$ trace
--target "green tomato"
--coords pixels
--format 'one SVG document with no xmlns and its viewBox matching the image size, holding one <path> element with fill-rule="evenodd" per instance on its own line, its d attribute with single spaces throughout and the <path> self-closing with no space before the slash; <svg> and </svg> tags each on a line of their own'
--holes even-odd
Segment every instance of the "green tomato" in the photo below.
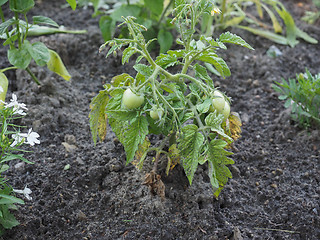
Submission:
<svg viewBox="0 0 320 240">
<path fill-rule="evenodd" d="M 163 109 L 159 108 L 160 109 L 152 109 L 150 112 L 150 116 L 153 120 L 157 120 L 161 119 L 161 116 L 162 118 L 164 112 Z"/>
<path fill-rule="evenodd" d="M 220 91 L 216 90 L 213 92 L 212 99 L 212 105 L 213 109 L 216 109 L 220 114 L 223 109 L 224 109 L 225 105 L 225 99 L 223 95 Z"/>
<path fill-rule="evenodd" d="M 130 88 L 126 89 L 123 95 L 122 100 L 122 101 L 124 105 L 127 109 L 134 109 L 140 107 L 144 102 L 144 96 L 142 95 L 139 96 L 135 94 L 129 89 Z"/>
<path fill-rule="evenodd" d="M 222 121 L 226 121 L 230 114 L 230 105 L 227 100 L 226 102 L 225 100 L 225 105 L 221 113 L 224 115 L 224 120 Z"/>
<path fill-rule="evenodd" d="M 2 109 L 4 104 L 2 103 L 5 102 L 5 99 L 8 88 L 8 80 L 6 76 L 1 72 L 0 73 L 0 100 L 3 102 L 0 102 L 0 109 Z"/>
</svg>

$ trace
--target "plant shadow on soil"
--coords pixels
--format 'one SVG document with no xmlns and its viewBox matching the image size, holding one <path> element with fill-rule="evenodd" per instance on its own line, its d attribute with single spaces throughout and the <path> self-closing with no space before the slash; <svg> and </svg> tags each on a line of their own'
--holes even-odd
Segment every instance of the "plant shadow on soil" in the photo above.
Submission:
<svg viewBox="0 0 320 240">
<path fill-rule="evenodd" d="M 240 113 L 243 123 L 242 138 L 235 143 L 234 165 L 229 167 L 234 175 L 220 195 L 218 200 L 214 199 L 205 167 L 201 167 L 196 173 L 193 185 L 189 186 L 180 168 L 176 167 L 168 177 L 162 175 L 166 188 L 166 197 L 163 201 L 157 196 L 150 194 L 148 187 L 142 184 L 144 173 L 138 171 L 131 165 L 125 166 L 125 152 L 109 128 L 105 141 L 94 146 L 91 137 L 88 118 L 90 101 L 102 88 L 102 84 L 109 81 L 113 76 L 126 72 L 136 74 L 130 65 L 121 66 L 118 58 L 106 58 L 97 51 L 103 42 L 98 27 L 98 19 L 91 19 L 92 9 L 78 9 L 74 12 L 68 8 L 60 8 L 64 1 L 40 1 L 31 14 L 51 17 L 60 24 L 68 27 L 89 30 L 87 35 L 67 35 L 43 36 L 39 39 L 58 52 L 73 76 L 69 83 L 42 68 L 31 67 L 43 84 L 38 88 L 23 71 L 8 72 L 11 92 L 16 92 L 19 100 L 27 104 L 28 114 L 22 123 L 31 127 L 41 135 L 41 144 L 34 147 L 33 152 L 25 155 L 34 165 L 11 163 L 12 167 L 7 173 L 9 183 L 17 189 L 23 189 L 26 184 L 32 191 L 33 201 L 27 201 L 14 213 L 21 224 L 5 233 L 2 239 L 181 239 L 320 239 L 320 166 L 319 162 L 320 144 L 319 130 L 305 131 L 295 126 L 271 87 L 273 81 L 280 81 L 281 77 L 292 78 L 307 67 L 313 74 L 320 72 L 320 46 L 302 42 L 294 48 L 277 44 L 283 55 L 274 59 L 267 56 L 266 50 L 275 43 L 233 28 L 229 31 L 238 34 L 254 47 L 255 51 L 233 46 L 221 53 L 231 70 L 232 76 L 226 79 L 217 79 L 215 83 L 233 99 L 232 110 Z M 309 26 L 298 20 L 299 14 L 295 14 L 301 28 L 314 37 L 319 37 L 320 25 Z M 5 50 L 1 49 L 1 69 L 8 65 Z M 297 1 L 287 3 L 289 9 L 294 13 L 298 11 Z M 68 163 L 71 168 L 63 170 Z"/>
</svg>

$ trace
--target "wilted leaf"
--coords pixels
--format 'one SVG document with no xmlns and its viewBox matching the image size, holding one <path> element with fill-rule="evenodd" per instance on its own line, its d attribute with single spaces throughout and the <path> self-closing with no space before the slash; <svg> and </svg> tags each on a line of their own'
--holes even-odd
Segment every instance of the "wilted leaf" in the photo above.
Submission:
<svg viewBox="0 0 320 240">
<path fill-rule="evenodd" d="M 135 160 L 131 161 L 133 162 L 131 163 L 137 167 L 135 168 L 142 169 L 143 163 L 146 157 L 147 151 L 149 149 L 150 143 L 149 139 L 146 137 L 144 142 L 142 143 L 144 144 L 140 144 L 137 151 L 136 152 L 135 156 Z"/>
<path fill-rule="evenodd" d="M 176 144 L 172 144 L 169 148 L 169 153 L 167 166 L 166 171 L 167 176 L 171 170 L 178 164 L 180 164 L 180 153 L 178 149 Z"/>
<path fill-rule="evenodd" d="M 230 135 L 231 137 L 234 141 L 240 138 L 242 136 L 240 135 L 242 131 L 241 130 L 242 123 L 240 117 L 237 113 L 233 112 L 232 112 L 228 119 L 229 121 L 229 125 Z"/>
<path fill-rule="evenodd" d="M 54 72 L 62 77 L 66 80 L 70 80 L 71 76 L 67 70 L 60 57 L 55 51 L 49 49 L 50 57 L 49 62 L 48 60 L 47 65 L 48 69 Z"/>
<path fill-rule="evenodd" d="M 161 179 L 161 176 L 157 174 L 153 171 L 150 171 L 152 172 L 146 174 L 145 177 L 144 183 L 142 184 L 149 186 L 150 191 L 153 195 L 157 195 L 161 197 L 162 200 L 164 200 L 165 196 L 165 186 Z"/>
<path fill-rule="evenodd" d="M 99 136 L 100 140 L 103 141 L 105 137 L 106 133 L 107 121 L 107 117 L 105 113 L 106 105 L 108 104 L 109 100 L 108 92 L 106 91 L 100 91 L 98 95 L 94 98 L 93 99 L 90 104 L 90 108 L 91 110 L 89 115 L 90 121 L 90 127 L 94 144 L 97 140 L 97 136 Z"/>
</svg>

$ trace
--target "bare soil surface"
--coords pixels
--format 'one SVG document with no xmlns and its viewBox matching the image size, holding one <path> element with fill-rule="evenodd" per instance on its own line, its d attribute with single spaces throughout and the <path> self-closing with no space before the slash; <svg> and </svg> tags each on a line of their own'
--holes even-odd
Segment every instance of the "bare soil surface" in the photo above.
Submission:
<svg viewBox="0 0 320 240">
<path fill-rule="evenodd" d="M 112 77 L 125 72 L 135 74 L 130 64 L 122 66 L 118 58 L 111 57 L 107 59 L 98 50 L 103 41 L 98 28 L 98 20 L 91 17 L 93 10 L 89 8 L 73 11 L 69 8 L 61 8 L 65 1 L 39 1 L 31 14 L 48 16 L 66 27 L 89 30 L 86 35 L 52 35 L 37 38 L 59 53 L 73 77 L 68 83 L 44 68 L 31 67 L 43 85 L 37 86 L 24 71 L 6 72 L 10 81 L 10 93 L 16 93 L 19 100 L 27 104 L 29 111 L 22 123 L 31 127 L 41 135 L 41 144 L 34 147 L 32 152 L 25 155 L 34 165 L 11 163 L 12 167 L 7 173 L 10 184 L 17 189 L 22 189 L 27 185 L 32 191 L 32 201 L 28 201 L 13 213 L 22 224 L 8 231 L 2 238 L 6 240 L 33 239 L 190 239 L 234 240 L 249 239 L 296 239 L 315 240 L 320 238 L 320 135 L 317 129 L 304 130 L 296 126 L 271 87 L 272 82 L 295 77 L 296 73 L 304 72 L 306 67 L 314 74 L 320 72 L 320 44 L 314 45 L 302 41 L 294 48 L 275 44 L 267 40 L 236 29 L 229 30 L 238 34 L 254 47 L 255 51 L 233 46 L 221 53 L 231 69 L 232 76 L 225 79 L 216 78 L 216 84 L 233 99 L 232 110 L 240 113 L 243 123 L 242 136 L 235 144 L 234 165 L 230 167 L 233 175 L 217 201 L 213 196 L 205 167 L 198 169 L 191 187 L 179 167 L 175 168 L 168 177 L 162 177 L 166 187 L 166 197 L 163 202 L 160 197 L 150 194 L 148 187 L 142 184 L 145 172 L 138 172 L 133 165 L 125 166 L 125 154 L 122 146 L 118 143 L 110 129 L 105 141 L 94 146 L 91 137 L 88 118 L 90 101 Z M 284 1 L 296 19 L 298 26 L 319 40 L 320 25 L 307 25 L 299 20 L 303 13 L 298 1 Z M 282 56 L 271 58 L 265 53 L 271 45 L 276 45 L 282 52 Z M 0 68 L 8 67 L 5 50 L 1 48 Z M 64 170 L 69 163 L 70 169 Z"/>
</svg>

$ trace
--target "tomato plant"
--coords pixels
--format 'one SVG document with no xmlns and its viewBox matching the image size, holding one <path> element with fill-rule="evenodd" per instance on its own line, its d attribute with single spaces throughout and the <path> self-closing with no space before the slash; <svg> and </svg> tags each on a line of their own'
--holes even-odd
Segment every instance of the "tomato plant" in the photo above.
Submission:
<svg viewBox="0 0 320 240">
<path fill-rule="evenodd" d="M 230 107 L 227 96 L 217 90 L 203 63 L 211 64 L 222 77 L 229 76 L 230 71 L 226 63 L 217 53 L 217 49 L 227 49 L 226 44 L 233 43 L 251 49 L 253 48 L 240 37 L 229 32 L 221 34 L 217 39 L 202 36 L 195 38 L 195 28 L 201 16 L 211 13 L 214 6 L 212 1 L 196 1 L 176 0 L 175 4 L 174 17 L 172 21 L 178 29 L 180 38 L 176 39 L 180 49 L 170 50 L 153 59 L 148 51 L 148 47 L 153 40 L 146 41 L 142 33 L 147 28 L 135 22 L 135 17 L 124 17 L 124 24 L 128 26 L 132 39 L 114 39 L 106 42 L 100 49 L 101 51 L 109 45 L 107 56 L 111 55 L 115 51 L 124 49 L 122 55 L 122 63 L 124 64 L 129 61 L 130 57 L 136 54 L 136 63 L 133 68 L 137 71 L 135 77 L 125 73 L 114 77 L 99 93 L 91 102 L 90 125 L 94 142 L 105 138 L 107 123 L 109 124 L 126 151 L 127 163 L 134 163 L 140 170 L 149 153 L 155 153 L 153 170 L 146 175 L 146 182 L 160 197 L 164 195 L 162 184 L 160 184 L 160 176 L 156 174 L 160 155 L 165 155 L 168 160 L 167 167 L 167 174 L 177 163 L 181 164 L 191 185 L 198 166 L 204 164 L 208 164 L 208 173 L 214 194 L 217 198 L 223 187 L 232 176 L 227 165 L 235 163 L 229 157 L 232 153 L 227 149 L 233 141 L 239 137 L 241 123 L 237 113 L 230 113 Z M 139 100 L 137 104 L 127 108 L 122 103 L 127 97 L 128 89 L 132 89 L 135 93 L 143 94 L 145 101 Z M 151 134 L 163 135 L 162 142 L 157 146 L 152 146 L 147 135 Z M 176 66 L 175 73 L 171 72 L 171 66 Z M 138 99 L 134 94 L 130 90 L 132 97 Z M 218 108 L 210 110 L 214 106 Z M 190 75 L 191 69 L 194 74 Z"/>
</svg>

